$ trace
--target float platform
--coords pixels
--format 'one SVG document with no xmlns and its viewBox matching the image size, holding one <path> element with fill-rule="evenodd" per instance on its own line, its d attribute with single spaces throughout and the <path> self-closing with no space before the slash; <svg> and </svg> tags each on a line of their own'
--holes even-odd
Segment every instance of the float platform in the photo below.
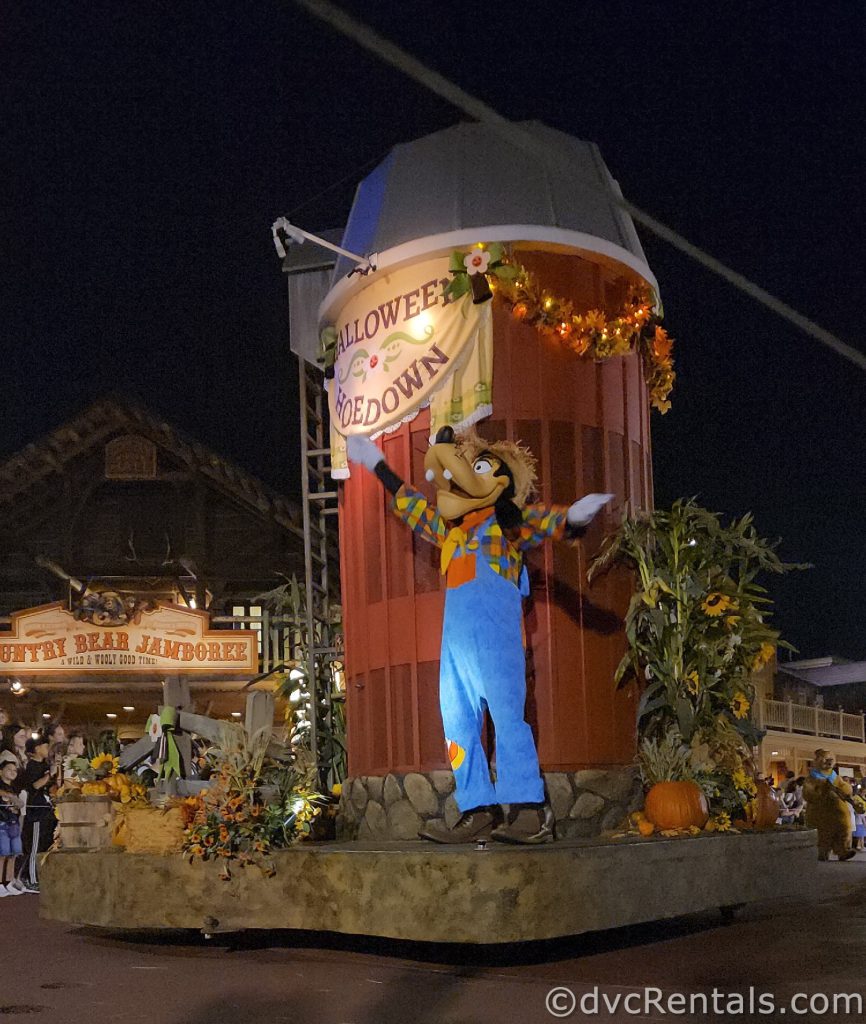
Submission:
<svg viewBox="0 0 866 1024">
<path fill-rule="evenodd" d="M 385 843 L 303 843 L 275 855 L 276 876 L 266 878 L 258 868 L 234 869 L 231 881 L 219 880 L 220 863 L 188 862 L 178 854 L 164 856 L 113 851 L 50 851 L 42 865 L 40 911 L 42 918 L 112 929 L 194 929 L 209 933 L 258 929 L 298 929 L 421 941 L 484 944 L 551 939 L 761 901 L 800 892 L 817 868 L 815 832 L 810 830 L 781 831 L 675 838 L 563 841 L 539 847 L 515 847 L 492 843 L 485 849 L 439 846 L 423 842 Z"/>
</svg>

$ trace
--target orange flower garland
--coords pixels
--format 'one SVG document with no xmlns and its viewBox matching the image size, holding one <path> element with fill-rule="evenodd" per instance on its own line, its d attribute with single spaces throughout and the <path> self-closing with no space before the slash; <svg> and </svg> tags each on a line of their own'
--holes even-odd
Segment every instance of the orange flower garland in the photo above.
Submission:
<svg viewBox="0 0 866 1024">
<path fill-rule="evenodd" d="M 637 351 L 643 356 L 647 369 L 647 382 L 652 406 L 664 414 L 671 408 L 669 396 L 675 380 L 672 355 L 673 341 L 652 312 L 652 297 L 648 291 L 636 292 L 618 315 L 609 319 L 603 311 L 595 309 L 576 314 L 571 303 L 539 288 L 532 275 L 519 265 L 512 264 L 518 272 L 514 280 L 496 280 L 495 291 L 510 308 L 514 318 L 533 326 L 544 335 L 556 337 L 578 355 L 603 360 Z"/>
<path fill-rule="evenodd" d="M 651 405 L 663 414 L 671 408 L 669 397 L 676 377 L 672 357 L 673 341 L 652 311 L 653 299 L 649 289 L 636 290 L 618 315 L 609 319 L 603 311 L 595 309 L 582 313 L 575 313 L 572 303 L 539 287 L 534 277 L 522 266 L 506 256 L 503 247 L 498 244 L 490 247 L 492 259 L 486 275 L 493 291 L 502 297 L 515 319 L 530 324 L 546 336 L 555 337 L 578 355 L 600 360 L 638 352 L 644 360 Z M 452 275 L 466 273 L 454 268 L 463 266 L 466 254 L 456 251 L 452 256 Z"/>
</svg>

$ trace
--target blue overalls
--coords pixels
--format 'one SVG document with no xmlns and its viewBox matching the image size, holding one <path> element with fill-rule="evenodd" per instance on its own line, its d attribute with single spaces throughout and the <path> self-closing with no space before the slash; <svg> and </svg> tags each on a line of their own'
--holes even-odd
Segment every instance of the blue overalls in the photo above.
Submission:
<svg viewBox="0 0 866 1024">
<path fill-rule="evenodd" d="M 461 812 L 484 805 L 544 802 L 544 791 L 533 734 L 524 717 L 526 692 L 522 620 L 522 594 L 528 593 L 526 570 L 522 570 L 520 587 L 493 571 L 480 549 L 485 535 L 496 520 L 493 514 L 473 531 L 465 550 L 452 560 L 448 568 L 440 669 L 440 706 L 449 756 L 456 783 L 455 799 Z M 495 725 L 497 782 L 491 784 L 488 763 L 480 740 L 485 707 Z"/>
</svg>

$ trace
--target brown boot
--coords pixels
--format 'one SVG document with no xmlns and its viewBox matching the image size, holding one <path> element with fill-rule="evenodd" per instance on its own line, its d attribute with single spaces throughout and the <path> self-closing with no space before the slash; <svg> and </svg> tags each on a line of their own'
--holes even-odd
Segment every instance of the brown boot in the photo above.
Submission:
<svg viewBox="0 0 866 1024">
<path fill-rule="evenodd" d="M 535 845 L 554 841 L 554 823 L 551 809 L 547 805 L 533 804 L 516 804 L 511 806 L 505 823 L 492 831 L 491 838 L 498 841 L 515 844 Z"/>
<path fill-rule="evenodd" d="M 444 822 L 430 821 L 419 833 L 418 837 L 442 844 L 470 844 L 489 837 L 494 826 L 501 821 L 501 815 L 491 808 L 481 807 L 464 813 L 457 823 L 449 829 Z"/>
</svg>

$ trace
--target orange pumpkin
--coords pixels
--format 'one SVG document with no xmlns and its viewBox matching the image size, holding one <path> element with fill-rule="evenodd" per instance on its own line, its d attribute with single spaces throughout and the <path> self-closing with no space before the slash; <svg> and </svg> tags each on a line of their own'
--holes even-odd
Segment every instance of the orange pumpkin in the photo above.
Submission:
<svg viewBox="0 0 866 1024">
<path fill-rule="evenodd" d="M 642 818 L 638 823 L 637 827 L 640 835 L 644 837 L 652 835 L 655 830 L 653 823 L 645 818 Z"/>
<path fill-rule="evenodd" d="M 772 828 L 775 824 L 779 815 L 779 802 L 771 787 L 765 781 L 757 781 L 756 786 L 756 794 L 753 804 L 753 822 L 755 828 Z"/>
<path fill-rule="evenodd" d="M 646 816 L 657 828 L 667 830 L 696 826 L 702 829 L 709 817 L 709 810 L 706 798 L 702 790 L 696 783 L 689 781 L 667 781 L 654 784 L 647 794 L 644 809 Z"/>
</svg>

